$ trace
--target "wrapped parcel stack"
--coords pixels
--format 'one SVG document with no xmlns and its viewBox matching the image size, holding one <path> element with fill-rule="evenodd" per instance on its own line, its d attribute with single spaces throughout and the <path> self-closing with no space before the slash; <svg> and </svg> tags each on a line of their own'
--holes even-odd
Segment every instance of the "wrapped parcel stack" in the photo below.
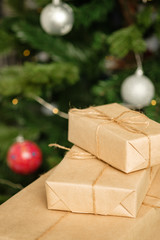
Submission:
<svg viewBox="0 0 160 240">
<path fill-rule="evenodd" d="M 61 162 L 55 169 L 46 181 L 47 204 L 49 209 L 67 211 L 77 213 L 107 215 L 136 218 L 143 201 L 160 166 L 160 124 L 148 118 L 142 114 L 115 103 L 96 107 L 90 107 L 82 110 L 76 109 L 71 109 L 69 113 L 69 139 L 74 145 Z"/>
</svg>

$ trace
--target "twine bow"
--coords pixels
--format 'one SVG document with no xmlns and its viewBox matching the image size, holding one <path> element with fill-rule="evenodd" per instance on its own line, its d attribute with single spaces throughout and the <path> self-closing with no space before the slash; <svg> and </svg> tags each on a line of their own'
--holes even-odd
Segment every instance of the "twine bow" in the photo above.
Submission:
<svg viewBox="0 0 160 240">
<path fill-rule="evenodd" d="M 136 126 L 140 126 L 140 125 L 145 128 L 147 128 L 149 125 L 148 117 L 141 113 L 131 110 L 127 110 L 115 117 L 111 117 L 102 111 L 98 109 L 93 107 L 89 107 L 88 109 L 82 109 L 82 110 L 74 108 L 69 111 L 77 114 L 79 114 L 78 115 L 94 119 L 99 119 L 104 121 L 100 123 L 99 123 L 96 130 L 96 154 L 98 158 L 100 158 L 99 149 L 100 149 L 99 138 L 99 130 L 102 125 L 113 123 L 117 124 L 119 126 L 127 131 L 132 133 L 141 134 L 148 138 L 148 143 L 148 167 L 150 166 L 151 152 L 151 142 L 149 137 L 145 132 L 141 130 L 136 128 Z M 132 114 L 130 117 L 129 114 L 132 113 Z M 125 119 L 124 117 L 125 115 Z"/>
<path fill-rule="evenodd" d="M 84 110 L 80 110 L 75 108 L 70 110 L 70 112 L 73 112 L 86 117 L 98 119 L 106 121 L 106 120 L 110 122 L 111 123 L 115 123 L 122 127 L 123 128 L 131 132 L 140 131 L 132 126 L 135 125 L 143 125 L 146 129 L 149 125 L 148 117 L 143 114 L 132 110 L 128 110 L 123 112 L 116 117 L 111 117 L 106 114 L 98 109 L 93 107 L 89 107 L 86 112 L 85 108 Z M 125 118 L 120 118 L 129 113 L 132 113 L 132 115 Z M 141 117 L 141 119 L 137 121 L 135 120 Z M 135 116 L 133 116 L 134 113 Z"/>
</svg>

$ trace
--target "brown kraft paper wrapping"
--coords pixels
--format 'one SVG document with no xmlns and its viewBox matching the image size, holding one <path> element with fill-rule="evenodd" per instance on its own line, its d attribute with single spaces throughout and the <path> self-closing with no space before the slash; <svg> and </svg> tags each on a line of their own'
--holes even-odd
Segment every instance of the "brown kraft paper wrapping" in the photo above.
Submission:
<svg viewBox="0 0 160 240">
<path fill-rule="evenodd" d="M 62 161 L 57 167 L 52 175 L 46 180 L 46 189 L 48 205 L 48 209 L 62 210 L 79 213 L 88 213 L 106 215 L 111 215 L 131 217 L 136 217 L 137 213 L 148 190 L 150 184 L 160 166 L 156 166 L 128 174 L 122 172 L 97 159 L 78 147 L 73 146 Z"/>
<path fill-rule="evenodd" d="M 69 141 L 91 153 L 114 167 L 127 173 L 159 164 L 160 164 L 160 124 L 148 118 L 144 115 L 134 111 L 132 111 L 125 107 L 115 103 L 114 103 L 93 108 L 93 107 L 81 110 L 75 109 L 71 109 L 69 113 Z M 98 114 L 97 110 L 105 114 Z"/>
<path fill-rule="evenodd" d="M 40 177 L 40 178 L 0 206 L 0 240 L 69 240 L 73 239 L 80 240 L 144 240 L 160 240 L 160 208 L 159 210 L 160 202 L 160 170 L 153 181 L 150 189 L 141 207 L 136 219 L 131 218 L 110 216 L 104 216 L 88 214 L 77 214 L 60 211 L 48 210 L 46 204 L 45 188 L 44 184 L 50 173 L 48 173 Z"/>
</svg>

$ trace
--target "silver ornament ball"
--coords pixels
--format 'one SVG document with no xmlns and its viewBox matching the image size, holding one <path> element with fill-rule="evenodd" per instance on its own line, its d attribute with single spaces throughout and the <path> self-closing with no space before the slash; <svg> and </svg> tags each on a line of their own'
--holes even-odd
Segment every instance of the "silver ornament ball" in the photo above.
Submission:
<svg viewBox="0 0 160 240">
<path fill-rule="evenodd" d="M 122 84 L 121 89 L 121 95 L 124 102 L 128 103 L 134 107 L 138 108 L 142 108 L 149 105 L 154 96 L 155 90 L 154 86 L 150 79 L 143 75 L 143 71 L 141 70 L 137 70 L 136 73 L 126 78 Z"/>
<path fill-rule="evenodd" d="M 64 35 L 71 31 L 73 25 L 74 19 L 72 8 L 67 4 L 61 3 L 59 0 L 57 4 L 55 0 L 55 3 L 48 4 L 42 11 L 40 17 L 40 22 L 42 27 L 44 31 L 51 35 Z"/>
</svg>

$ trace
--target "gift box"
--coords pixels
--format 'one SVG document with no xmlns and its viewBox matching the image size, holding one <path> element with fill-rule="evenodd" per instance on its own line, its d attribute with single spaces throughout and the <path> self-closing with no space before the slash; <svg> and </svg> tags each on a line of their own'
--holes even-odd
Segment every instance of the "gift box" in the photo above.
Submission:
<svg viewBox="0 0 160 240">
<path fill-rule="evenodd" d="M 135 111 L 130 110 L 125 107 L 115 103 L 96 107 L 91 107 L 83 110 L 71 109 L 69 113 L 69 141 L 91 153 L 114 167 L 127 173 L 159 164 L 160 164 L 160 124 L 146 117 L 145 115 Z"/>
<path fill-rule="evenodd" d="M 88 214 L 77 214 L 60 211 L 48 210 L 46 203 L 45 189 L 44 185 L 47 177 L 53 173 L 48 173 L 44 175 L 0 206 L 0 240 L 69 240 L 73 239 L 80 240 L 114 240 L 118 239 L 123 240 L 159 240 L 160 236 L 160 191 L 159 184 L 160 186 L 160 170 L 153 181 L 150 189 L 141 207 L 136 219 L 123 217 L 108 216 L 104 216 Z M 149 205 L 147 198 L 153 198 Z M 154 199 L 156 201 L 155 205 Z"/>
<path fill-rule="evenodd" d="M 141 170 L 133 173 L 127 174 L 112 167 L 103 161 L 99 161 L 96 157 L 81 149 L 79 147 L 73 146 L 72 148 L 57 167 L 52 175 L 50 175 L 46 182 L 46 189 L 48 205 L 48 209 L 62 210 L 79 213 L 88 213 L 106 215 L 111 215 L 132 217 L 136 217 L 138 211 L 143 201 L 150 184 L 159 168 L 159 165 L 151 168 Z"/>
</svg>

